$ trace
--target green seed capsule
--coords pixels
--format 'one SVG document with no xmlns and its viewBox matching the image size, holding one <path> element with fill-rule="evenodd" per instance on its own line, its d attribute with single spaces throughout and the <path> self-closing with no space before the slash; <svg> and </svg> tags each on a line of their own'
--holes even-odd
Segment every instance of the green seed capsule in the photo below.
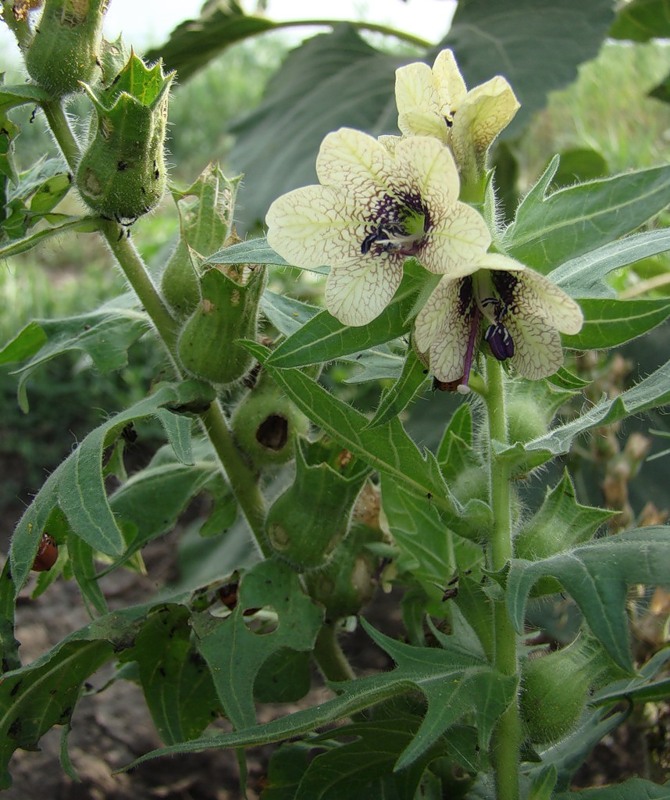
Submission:
<svg viewBox="0 0 670 800">
<path fill-rule="evenodd" d="M 237 444 L 242 453 L 256 469 L 285 463 L 294 457 L 295 435 L 306 435 L 309 429 L 309 420 L 281 391 L 267 374 L 262 374 L 257 383 L 246 395 L 234 411 L 231 421 L 232 430 Z"/>
<path fill-rule="evenodd" d="M 110 0 L 46 0 L 42 14 L 26 54 L 26 66 L 29 74 L 34 81 L 56 98 L 81 90 L 81 82 L 93 82 L 100 59 L 103 20 Z"/>
<path fill-rule="evenodd" d="M 305 578 L 308 592 L 312 598 L 324 606 L 327 620 L 334 620 L 356 614 L 371 600 L 377 586 L 375 575 L 378 569 L 379 559 L 368 549 L 368 545 L 381 541 L 383 535 L 381 531 L 359 523 L 353 525 L 345 538 L 336 548 L 331 559 L 323 568 L 309 572 Z"/>
<path fill-rule="evenodd" d="M 369 467 L 355 458 L 338 468 L 336 459 L 343 449 L 335 443 L 310 442 L 300 440 L 296 453 L 296 475 L 293 484 L 277 499 L 269 510 L 266 521 L 266 535 L 274 552 L 301 572 L 325 565 L 335 548 L 347 534 L 354 505 L 369 472 Z"/>
<path fill-rule="evenodd" d="M 250 353 L 237 343 L 236 339 L 254 339 L 256 334 L 258 305 L 265 283 L 265 271 L 260 265 L 252 269 L 247 267 L 238 271 L 240 283 L 217 268 L 207 270 L 200 282 L 201 300 L 181 331 L 178 342 L 178 355 L 183 368 L 194 376 L 215 384 L 226 386 L 236 382 L 246 374 L 252 365 L 253 359 Z"/>
<path fill-rule="evenodd" d="M 122 222 L 131 221 L 152 209 L 161 200 L 166 184 L 166 172 L 164 153 L 169 88 L 174 74 L 164 75 L 160 63 L 149 69 L 134 53 L 110 86 L 98 92 L 87 86 L 84 86 L 96 109 L 96 120 L 88 146 L 83 155 L 76 174 L 76 184 L 82 198 L 96 213 Z"/>
<path fill-rule="evenodd" d="M 232 224 L 236 192 L 240 179 L 227 179 L 216 164 L 209 164 L 190 188 L 182 191 L 172 188 L 171 192 L 176 204 L 180 219 L 180 239 L 165 268 L 161 282 L 163 296 L 177 317 L 183 319 L 194 312 L 201 298 L 199 279 L 198 259 L 205 259 L 224 247 L 240 241 L 233 233 Z M 229 271 L 235 280 L 238 270 L 234 268 Z"/>
</svg>

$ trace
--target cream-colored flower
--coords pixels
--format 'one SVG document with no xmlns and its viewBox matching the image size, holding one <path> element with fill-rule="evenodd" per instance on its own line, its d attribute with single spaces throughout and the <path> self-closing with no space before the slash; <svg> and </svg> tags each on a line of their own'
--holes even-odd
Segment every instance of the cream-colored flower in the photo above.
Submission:
<svg viewBox="0 0 670 800">
<path fill-rule="evenodd" d="M 478 212 L 458 200 L 460 186 L 458 173 L 451 152 L 436 140 L 428 137 L 409 137 L 399 140 L 391 151 L 373 137 L 356 130 L 344 128 L 325 136 L 315 165 L 320 183 L 291 191 L 273 202 L 266 217 L 268 227 L 267 240 L 271 247 L 292 265 L 308 269 L 330 265 L 325 297 L 327 309 L 344 324 L 355 326 L 366 324 L 378 316 L 391 300 L 401 282 L 405 258 L 413 256 L 432 273 L 462 275 L 475 270 L 491 240 L 486 224 Z"/>
<path fill-rule="evenodd" d="M 430 369 L 438 380 L 444 383 L 458 381 L 466 387 L 476 350 L 485 342 L 493 356 L 501 361 L 508 360 L 520 375 L 535 380 L 552 374 L 563 364 L 563 353 L 559 333 L 576 334 L 582 328 L 583 316 L 578 304 L 547 278 L 510 258 L 499 254 L 487 254 L 480 262 L 478 272 L 459 278 L 443 277 L 417 316 L 415 327 L 415 342 L 419 351 L 428 354 Z"/>
<path fill-rule="evenodd" d="M 398 126 L 404 135 L 434 136 L 451 148 L 462 175 L 473 180 L 485 167 L 486 154 L 493 141 L 513 118 L 519 108 L 519 104 L 510 85 L 503 77 L 497 76 L 468 91 L 451 50 L 444 50 L 438 54 L 432 69 L 426 63 L 413 63 L 396 70 L 396 101 L 399 113 Z"/>
</svg>

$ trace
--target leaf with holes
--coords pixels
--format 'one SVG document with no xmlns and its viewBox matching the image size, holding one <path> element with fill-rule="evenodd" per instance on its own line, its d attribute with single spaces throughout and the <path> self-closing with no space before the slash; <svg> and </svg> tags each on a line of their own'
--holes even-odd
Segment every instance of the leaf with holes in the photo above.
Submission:
<svg viewBox="0 0 670 800">
<path fill-rule="evenodd" d="M 229 618 L 216 618 L 206 612 L 193 618 L 193 626 L 196 636 L 196 647 L 208 664 L 226 715 L 236 728 L 251 727 L 255 723 L 254 683 L 263 665 L 269 657 L 286 648 L 298 651 L 308 651 L 312 649 L 322 622 L 322 611 L 304 594 L 298 575 L 286 565 L 274 560 L 266 560 L 256 565 L 242 577 L 238 592 L 238 603 Z M 252 615 L 250 609 L 257 609 Z"/>
</svg>

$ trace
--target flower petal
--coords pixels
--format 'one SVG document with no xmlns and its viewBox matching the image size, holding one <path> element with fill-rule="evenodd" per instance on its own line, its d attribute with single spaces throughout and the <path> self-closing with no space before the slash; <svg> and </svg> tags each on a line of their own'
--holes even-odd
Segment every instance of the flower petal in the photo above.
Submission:
<svg viewBox="0 0 670 800">
<path fill-rule="evenodd" d="M 462 281 L 444 278 L 440 282 L 417 315 L 414 331 L 414 340 L 420 352 L 429 352 L 430 371 L 438 380 L 446 382 L 460 379 L 463 375 L 465 358 L 470 330 L 471 318 L 461 299 Z"/>
<path fill-rule="evenodd" d="M 355 205 L 340 192 L 330 187 L 312 185 L 294 190 L 281 196 L 271 204 L 266 217 L 268 227 L 267 238 L 269 245 L 286 260 L 293 265 L 308 269 L 360 256 L 360 243 L 364 235 L 365 228 Z"/>
<path fill-rule="evenodd" d="M 564 333 L 573 335 L 578 333 L 581 329 L 583 324 L 583 314 L 578 304 L 548 278 L 532 270 L 527 269 L 520 277 L 519 284 L 520 290 L 518 304 L 524 308 L 531 308 L 544 320 L 546 324 Z"/>
<path fill-rule="evenodd" d="M 466 85 L 452 51 L 447 49 L 440 52 L 436 58 L 433 67 L 433 78 L 439 97 L 452 113 L 461 107 L 463 102 L 467 95 Z M 440 109 L 443 113 L 445 108 Z"/>
<path fill-rule="evenodd" d="M 396 70 L 395 94 L 397 107 L 400 114 L 412 111 L 423 110 L 429 113 L 439 114 L 439 108 L 434 86 L 432 71 L 428 65 L 422 62 L 416 62 Z"/>
<path fill-rule="evenodd" d="M 458 202 L 443 211 L 439 218 L 433 220 L 433 227 L 429 233 L 430 241 L 423 249 L 420 258 L 422 265 L 431 272 L 448 274 L 453 278 L 473 273 L 478 269 L 485 252 L 491 241 L 490 233 L 484 220 L 476 210 L 465 204 Z"/>
<path fill-rule="evenodd" d="M 407 136 L 427 136 L 434 137 L 444 144 L 448 144 L 450 140 L 450 130 L 444 118 L 438 114 L 416 110 L 398 113 L 398 126 L 401 132 Z"/>
<path fill-rule="evenodd" d="M 411 193 L 417 193 L 428 208 L 437 210 L 453 206 L 458 198 L 460 187 L 459 175 L 451 152 L 435 138 L 422 136 L 412 136 L 401 139 L 396 145 L 395 152 L 397 182 L 408 189 Z"/>
<path fill-rule="evenodd" d="M 347 264 L 333 264 L 332 268 L 327 280 L 325 295 L 326 306 L 330 313 L 343 323 L 350 326 L 359 326 L 369 323 L 378 316 L 391 301 L 402 279 L 402 265 L 381 256 L 364 260 L 360 259 Z"/>
<path fill-rule="evenodd" d="M 375 198 L 389 193 L 392 183 L 394 162 L 390 152 L 373 137 L 360 131 L 347 128 L 342 128 L 327 135 L 322 142 L 316 163 L 316 170 L 320 182 L 327 186 L 340 187 L 364 206 L 369 206 Z"/>
<path fill-rule="evenodd" d="M 452 132 L 452 142 L 457 160 L 460 164 L 460 150 L 474 150 L 478 157 L 483 156 L 500 132 L 510 123 L 520 106 L 509 83 L 503 77 L 497 76 L 471 90 L 455 116 Z"/>
<path fill-rule="evenodd" d="M 523 314 L 512 317 L 506 317 L 504 323 L 511 335 L 514 343 L 515 353 L 510 360 L 515 369 L 524 377 L 533 380 L 538 380 L 552 374 L 558 370 L 563 363 L 563 352 L 559 334 L 557 330 L 548 326 L 545 320 L 534 314 Z"/>
</svg>

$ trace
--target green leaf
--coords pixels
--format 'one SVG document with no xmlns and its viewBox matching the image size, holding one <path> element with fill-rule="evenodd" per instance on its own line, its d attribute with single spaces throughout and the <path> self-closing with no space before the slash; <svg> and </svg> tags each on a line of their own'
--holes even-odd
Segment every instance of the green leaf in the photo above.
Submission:
<svg viewBox="0 0 670 800">
<path fill-rule="evenodd" d="M 374 428 L 381 424 L 385 423 L 398 416 L 409 405 L 419 392 L 426 381 L 426 369 L 412 348 L 410 347 L 404 360 L 402 373 L 390 389 L 383 394 L 374 416 L 369 424 L 369 428 Z"/>
<path fill-rule="evenodd" d="M 546 576 L 556 578 L 579 606 L 590 628 L 616 663 L 629 672 L 632 668 L 627 619 L 625 611 L 626 587 L 631 584 L 670 585 L 670 528 L 657 526 L 639 529 L 601 539 L 536 562 L 513 558 L 507 581 L 507 601 L 510 614 L 518 632 L 523 631 L 526 602 L 530 591 L 537 580 Z"/>
<path fill-rule="evenodd" d="M 37 86 L 28 84 L 14 85 L 3 85 L 0 85 L 0 114 L 4 113 L 10 109 L 25 104 L 39 104 L 50 100 L 51 99 L 47 92 Z"/>
<path fill-rule="evenodd" d="M 640 42 L 646 42 L 655 38 L 670 38 L 670 6 L 667 0 L 633 0 L 619 7 L 616 18 L 609 32 L 610 38 Z"/>
<path fill-rule="evenodd" d="M 6 259 L 29 250 L 48 239 L 70 232 L 93 232 L 98 230 L 100 226 L 100 220 L 96 217 L 69 216 L 60 214 L 51 214 L 43 218 L 51 225 L 21 238 L 11 240 L 0 247 L 0 259 Z"/>
<path fill-rule="evenodd" d="M 291 266 L 267 244 L 265 237 L 261 237 L 234 244 L 219 251 L 208 257 L 204 263 L 208 265 L 213 264 L 228 264 L 235 265 L 243 263 L 259 264 L 281 266 Z M 320 272 L 323 268 L 319 268 L 313 271 Z"/>
<path fill-rule="evenodd" d="M 420 585 L 432 603 L 432 613 L 443 615 L 442 596 L 447 583 L 456 569 L 467 570 L 481 561 L 481 547 L 456 537 L 447 529 L 434 504 L 424 497 L 409 493 L 386 476 L 382 476 L 382 505 L 394 542 L 399 550 L 398 563 L 399 570 L 409 572 Z"/>
<path fill-rule="evenodd" d="M 670 166 L 664 166 L 641 170 L 562 189 L 547 195 L 547 191 L 559 164 L 556 157 L 538 182 L 526 196 L 519 207 L 514 221 L 505 231 L 503 242 L 506 252 L 513 257 L 545 274 L 569 259 L 574 259 L 630 233 L 665 208 L 670 187 Z"/>
<path fill-rule="evenodd" d="M 652 702 L 662 702 L 670 698 L 670 678 L 655 679 L 662 670 L 665 674 L 667 664 L 670 659 L 670 647 L 666 647 L 655 654 L 639 669 L 637 674 L 632 677 L 613 682 L 596 692 L 589 701 L 590 706 L 610 706 L 620 700 L 626 700 L 639 703 Z"/>
<path fill-rule="evenodd" d="M 191 613 L 185 606 L 170 604 L 158 608 L 149 614 L 135 640 L 135 645 L 124 653 L 122 661 L 136 661 L 139 666 L 139 674 L 147 705 L 157 729 L 164 742 L 171 744 L 192 739 L 199 735 L 220 711 L 220 707 L 210 672 L 193 645 L 190 624 Z"/>
<path fill-rule="evenodd" d="M 283 294 L 277 294 L 266 289 L 261 297 L 260 306 L 264 314 L 273 326 L 282 334 L 288 337 L 297 331 L 310 320 L 323 310 L 319 308 L 302 302 Z"/>
<path fill-rule="evenodd" d="M 670 796 L 670 788 L 667 784 L 663 786 L 638 778 L 632 778 L 619 785 L 613 786 L 606 786 L 593 789 L 583 789 L 576 792 L 568 792 L 557 794 L 553 800 L 667 800 Z"/>
<path fill-rule="evenodd" d="M 391 302 L 377 318 L 367 325 L 358 327 L 349 327 L 340 322 L 327 311 L 321 311 L 275 349 L 267 362 L 268 366 L 279 368 L 299 367 L 328 361 L 365 350 L 396 338 L 407 332 L 410 326 L 409 318 L 415 305 L 418 286 L 414 276 L 406 275 Z"/>
<path fill-rule="evenodd" d="M 473 436 L 473 423 L 471 407 L 468 403 L 462 403 L 453 414 L 443 434 L 437 453 L 437 458 L 446 481 L 455 480 L 463 470 L 469 467 L 482 465 L 481 460 L 472 448 Z"/>
<path fill-rule="evenodd" d="M 412 800 L 415 796 L 423 774 L 430 761 L 448 752 L 447 742 L 441 740 L 406 770 L 394 773 L 393 768 L 398 756 L 409 744 L 418 727 L 417 719 L 404 717 L 400 719 L 382 720 L 371 720 L 364 723 L 347 725 L 321 737 L 329 736 L 325 751 L 311 760 L 299 782 L 294 800 L 336 800 L 366 796 L 377 797 L 394 797 L 404 800 Z M 332 741 L 344 737 L 350 741 L 334 746 Z"/>
<path fill-rule="evenodd" d="M 337 684 L 338 696 L 315 707 L 297 712 L 264 725 L 258 725 L 236 732 L 198 739 L 192 742 L 159 749 L 145 755 L 130 764 L 127 769 L 157 756 L 224 747 L 240 747 L 274 742 L 309 732 L 323 725 L 350 716 L 390 698 L 418 690 L 424 694 L 428 703 L 428 710 L 416 736 L 395 764 L 397 770 L 408 767 L 423 755 L 439 738 L 465 715 L 473 714 L 476 721 L 479 747 L 484 749 L 501 714 L 513 700 L 516 689 L 516 678 L 503 676 L 493 670 L 489 664 L 459 650 L 415 647 L 394 641 L 374 630 L 362 619 L 363 626 L 378 645 L 387 651 L 398 665 L 394 671 Z"/>
<path fill-rule="evenodd" d="M 197 648 L 209 665 L 225 714 L 235 727 L 250 727 L 255 721 L 253 686 L 259 671 L 268 658 L 280 650 L 287 648 L 299 651 L 311 651 L 322 622 L 322 611 L 303 593 L 299 576 L 286 565 L 274 560 L 266 560 L 255 565 L 240 581 L 238 603 L 230 616 L 224 619 L 217 619 L 206 613 L 194 618 L 192 623 L 197 639 Z M 274 630 L 253 632 L 245 616 L 245 611 L 252 609 L 266 609 L 277 617 Z"/>
<path fill-rule="evenodd" d="M 297 651 L 286 648 L 275 651 L 263 664 L 258 672 L 254 685 L 254 696 L 257 702 L 268 703 L 289 703 L 296 702 L 305 696 L 310 689 L 311 681 L 311 654 L 307 651 Z"/>
<path fill-rule="evenodd" d="M 661 367 L 639 383 L 612 399 L 605 399 L 575 419 L 551 430 L 547 434 L 524 445 L 520 443 L 510 446 L 502 446 L 498 443 L 493 443 L 497 457 L 507 460 L 523 469 L 531 469 L 544 463 L 553 457 L 567 452 L 576 436 L 596 426 L 605 425 L 652 408 L 660 407 L 670 402 L 670 361 Z"/>
<path fill-rule="evenodd" d="M 595 298 L 578 300 L 584 315 L 584 325 L 577 335 L 562 335 L 563 346 L 581 350 L 592 349 L 604 349 L 617 346 L 633 339 L 654 328 L 670 316 L 670 299 L 615 300 Z"/>
<path fill-rule="evenodd" d="M 458 515 L 448 496 L 437 465 L 430 452 L 423 456 L 397 419 L 371 430 L 367 428 L 368 418 L 332 395 L 315 381 L 296 369 L 277 369 L 267 366 L 273 379 L 305 414 L 346 448 L 381 472 L 388 474 L 410 490 L 427 498 L 431 495 L 434 503 L 445 511 Z M 246 342 L 246 346 L 262 364 L 266 362 L 270 350 L 258 344 Z"/>
<path fill-rule="evenodd" d="M 109 497 L 109 505 L 114 515 L 133 525 L 137 533 L 123 557 L 124 561 L 152 540 L 173 528 L 177 520 L 192 499 L 219 474 L 220 468 L 212 454 L 208 460 L 201 460 L 189 465 L 177 462 L 152 465 L 136 473 Z"/>
<path fill-rule="evenodd" d="M 137 622 L 145 613 L 144 607 L 137 607 L 110 614 L 67 636 L 56 646 L 27 666 L 5 673 L 0 684 L 0 788 L 8 788 L 12 780 L 7 770 L 8 761 L 17 748 L 36 750 L 40 737 L 55 725 L 69 725 L 75 705 L 83 688 L 84 681 L 102 665 L 114 657 L 114 653 L 127 647 L 138 629 Z"/>
<path fill-rule="evenodd" d="M 105 304 L 95 311 L 73 317 L 51 320 L 35 320 L 31 322 L 0 350 L 0 364 L 29 360 L 17 372 L 20 376 L 18 390 L 20 407 L 27 413 L 28 405 L 26 393 L 26 383 L 35 370 L 52 359 L 67 352 L 76 351 L 85 352 L 101 372 L 109 372 L 126 366 L 128 349 L 148 328 L 148 320 L 145 313 L 133 308 L 125 296 Z"/>
<path fill-rule="evenodd" d="M 551 765 L 536 778 L 533 783 L 527 800 L 552 800 L 553 791 L 557 780 L 557 771 L 555 766 Z"/>
<path fill-rule="evenodd" d="M 195 20 L 186 20 L 173 30 L 168 41 L 146 52 L 145 57 L 149 63 L 162 58 L 168 70 L 177 70 L 180 82 L 186 81 L 228 47 L 247 38 L 273 29 L 277 24 L 264 17 L 246 15 L 236 0 L 226 0 L 225 3 L 204 4 L 202 16 Z"/>
<path fill-rule="evenodd" d="M 549 274 L 550 279 L 572 296 L 580 298 L 591 297 L 614 297 L 614 291 L 604 282 L 604 278 L 614 270 L 666 251 L 670 249 L 670 231 L 666 228 L 633 235 L 606 245 L 575 259 L 566 262 Z"/>
<path fill-rule="evenodd" d="M 91 432 L 48 478 L 19 521 L 12 541 L 11 556 L 12 573 L 17 592 L 23 585 L 32 566 L 42 533 L 54 508 L 61 507 L 74 534 L 80 537 L 94 549 L 110 556 L 120 556 L 126 548 L 125 536 L 111 510 L 107 499 L 102 472 L 102 458 L 104 449 L 125 426 L 130 421 L 155 414 L 158 409 L 168 405 L 201 401 L 203 397 L 212 400 L 213 390 L 208 385 L 195 381 L 187 381 L 177 385 L 163 385 L 153 394 L 113 417 Z"/>
<path fill-rule="evenodd" d="M 531 518 L 523 523 L 514 540 L 515 554 L 535 560 L 541 559 L 567 549 L 590 539 L 602 524 L 618 513 L 615 511 L 582 505 L 577 500 L 573 483 L 569 473 L 566 468 L 560 481 L 552 488 L 548 488 L 542 505 Z"/>
</svg>

